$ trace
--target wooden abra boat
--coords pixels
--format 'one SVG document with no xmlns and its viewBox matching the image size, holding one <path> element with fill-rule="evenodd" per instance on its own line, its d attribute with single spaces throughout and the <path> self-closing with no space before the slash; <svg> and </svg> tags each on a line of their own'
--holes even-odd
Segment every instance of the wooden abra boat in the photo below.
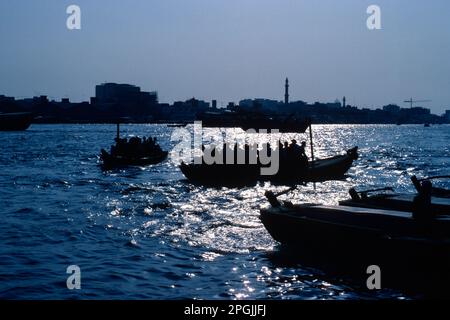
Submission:
<svg viewBox="0 0 450 320">
<path fill-rule="evenodd" d="M 344 155 L 340 155 L 324 159 L 319 159 L 311 161 L 305 166 L 300 160 L 294 163 L 290 162 L 285 164 L 281 163 L 278 173 L 274 175 L 261 175 L 262 164 L 214 164 L 210 165 L 204 164 L 192 164 L 181 163 L 180 169 L 189 181 L 203 185 L 218 186 L 233 186 L 255 184 L 259 181 L 270 181 L 281 184 L 297 184 L 307 182 L 317 182 L 342 178 L 358 157 L 358 148 L 356 147 L 347 151 Z"/>
</svg>

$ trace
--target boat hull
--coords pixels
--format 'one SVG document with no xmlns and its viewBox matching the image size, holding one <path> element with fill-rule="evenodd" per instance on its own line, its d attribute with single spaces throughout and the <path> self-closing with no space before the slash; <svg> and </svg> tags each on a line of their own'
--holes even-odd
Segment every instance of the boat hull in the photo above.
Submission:
<svg viewBox="0 0 450 320">
<path fill-rule="evenodd" d="M 331 255 L 345 259 L 362 261 L 373 264 L 408 265 L 418 265 L 425 261 L 427 265 L 443 267 L 447 268 L 450 264 L 450 217 L 444 217 L 424 226 L 412 218 L 410 213 L 362 208 L 313 206 L 298 206 L 291 209 L 283 207 L 278 208 L 262 209 L 260 219 L 271 236 L 277 241 L 284 245 L 295 249 L 299 254 L 303 251 L 314 251 L 318 254 Z"/>
<path fill-rule="evenodd" d="M 103 168 L 107 169 L 112 168 L 117 168 L 131 166 L 143 166 L 154 165 L 162 162 L 167 159 L 168 155 L 168 151 L 160 152 L 162 153 L 151 157 L 139 158 L 116 157 L 112 156 L 104 150 L 102 150 L 101 159 Z"/>
<path fill-rule="evenodd" d="M 314 217 L 304 212 L 282 212 L 272 208 L 261 210 L 261 220 L 272 237 L 281 244 L 269 255 L 275 264 L 285 266 L 299 265 L 316 269 L 326 273 L 328 277 L 342 279 L 349 283 L 353 283 L 358 287 L 367 288 L 367 282 L 374 271 L 370 271 L 369 266 L 375 266 L 379 268 L 382 289 L 390 288 L 399 289 L 414 296 L 432 298 L 450 297 L 448 290 L 450 283 L 450 244 L 447 237 L 431 237 L 421 230 L 413 231 L 409 223 L 404 235 L 387 232 L 381 228 L 364 228 L 345 221 L 338 222 L 327 219 L 318 211 L 310 211 Z"/>
<path fill-rule="evenodd" d="M 8 113 L 6 114 L 0 114 L 0 131 L 22 131 L 27 130 L 30 126 L 32 122 L 33 118 L 33 113 Z"/>
<path fill-rule="evenodd" d="M 326 159 L 313 161 L 305 169 L 299 166 L 295 167 L 285 167 L 281 166 L 277 174 L 273 175 L 261 175 L 261 166 L 257 164 L 251 165 L 238 165 L 216 164 L 211 165 L 203 164 L 181 164 L 180 169 L 188 180 L 196 184 L 215 186 L 230 186 L 253 185 L 260 181 L 270 181 L 277 184 L 295 184 L 307 182 L 316 182 L 343 178 L 354 162 L 358 157 L 357 148 L 347 150 L 347 154 Z"/>
</svg>

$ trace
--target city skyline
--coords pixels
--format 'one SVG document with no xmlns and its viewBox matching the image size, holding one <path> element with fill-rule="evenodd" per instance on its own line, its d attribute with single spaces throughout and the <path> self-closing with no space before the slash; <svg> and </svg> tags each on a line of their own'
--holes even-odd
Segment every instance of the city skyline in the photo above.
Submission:
<svg viewBox="0 0 450 320">
<path fill-rule="evenodd" d="M 82 11 L 82 29 L 69 31 L 66 27 L 66 9 L 72 2 L 47 0 L 38 2 L 22 0 L 11 3 L 0 3 L 0 10 L 4 15 L 0 22 L 0 37 L 6 45 L 0 56 L 0 94 L 21 98 L 43 94 L 55 99 L 69 98 L 73 101 L 87 101 L 94 93 L 95 84 L 106 82 L 130 83 L 149 91 L 158 91 L 160 101 L 169 103 L 194 97 L 207 101 L 217 100 L 219 106 L 226 106 L 228 102 L 251 98 L 265 98 L 284 101 L 284 78 L 289 77 L 290 101 L 302 100 L 310 103 L 333 101 L 346 95 L 348 104 L 363 107 L 375 108 L 392 103 L 407 107 L 406 99 L 431 99 L 430 103 L 418 104 L 440 115 L 450 107 L 450 9 L 450 4 L 445 1 L 436 1 L 431 5 L 425 3 L 401 1 L 377 1 L 382 13 L 382 30 L 368 30 L 366 26 L 367 8 L 373 2 L 348 0 L 337 5 L 334 1 L 324 1 L 320 3 L 292 1 L 222 1 L 212 2 L 195 0 L 185 3 L 178 1 L 132 1 L 127 5 L 117 1 L 110 1 L 106 4 L 94 3 L 85 0 L 75 1 Z"/>
</svg>

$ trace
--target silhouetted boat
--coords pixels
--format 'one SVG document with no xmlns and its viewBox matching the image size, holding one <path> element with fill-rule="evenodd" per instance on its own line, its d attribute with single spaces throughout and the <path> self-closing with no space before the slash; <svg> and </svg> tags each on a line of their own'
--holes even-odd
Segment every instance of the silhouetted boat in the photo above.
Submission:
<svg viewBox="0 0 450 320">
<path fill-rule="evenodd" d="M 369 266 L 379 267 L 381 271 L 382 287 L 402 288 L 409 291 L 427 295 L 449 296 L 447 289 L 450 284 L 450 276 L 448 272 L 450 265 L 450 215 L 437 215 L 433 220 L 423 221 L 414 218 L 411 212 L 344 206 L 329 206 L 309 204 L 295 205 L 288 201 L 280 202 L 272 192 L 265 192 L 271 207 L 261 209 L 260 219 L 271 236 L 283 246 L 279 247 L 280 252 L 288 252 L 290 257 L 300 263 L 318 267 L 332 274 L 341 273 L 346 277 L 353 277 L 363 281 L 364 285 L 368 276 L 366 272 Z"/>
<path fill-rule="evenodd" d="M 259 164 L 216 164 L 209 165 L 205 164 L 192 164 L 181 163 L 180 169 L 189 181 L 200 184 L 210 186 L 235 186 L 256 184 L 259 181 L 270 181 L 281 184 L 295 184 L 307 182 L 317 182 L 342 178 L 352 165 L 354 160 L 358 159 L 358 148 L 356 147 L 347 151 L 345 155 L 340 155 L 329 158 L 310 161 L 306 167 L 302 167 L 301 163 L 297 163 L 293 166 L 285 167 L 281 164 L 277 174 L 273 175 L 261 175 L 261 170 L 262 166 Z"/>
<path fill-rule="evenodd" d="M 329 263 L 333 264 L 332 258 L 342 260 L 347 260 L 351 264 L 361 260 L 366 267 L 372 264 L 381 265 L 388 264 L 399 268 L 402 273 L 407 268 L 421 266 L 418 271 L 422 276 L 429 277 L 427 271 L 421 269 L 423 265 L 434 272 L 438 270 L 443 271 L 448 278 L 448 266 L 450 266 L 450 215 L 441 215 L 425 224 L 417 220 L 408 212 L 344 206 L 303 205 L 294 205 L 288 201 L 282 204 L 272 197 L 268 197 L 272 207 L 261 209 L 260 218 L 266 229 L 275 240 L 288 247 L 295 248 L 295 252 L 299 255 L 304 251 L 314 252 L 319 256 L 329 257 Z M 439 281 L 444 280 L 438 276 Z M 364 268 L 359 272 L 365 272 Z"/>
<path fill-rule="evenodd" d="M 168 156 L 168 152 L 162 150 L 156 141 L 156 138 L 147 139 L 147 138 L 142 139 L 138 137 L 132 137 L 129 142 L 128 139 L 120 139 L 120 120 L 125 120 L 123 119 L 118 119 L 116 131 L 116 145 L 112 145 L 110 153 L 103 149 L 101 151 L 100 158 L 102 162 L 102 168 L 107 170 L 108 169 L 131 166 L 144 166 L 157 164 L 163 162 Z"/>
<path fill-rule="evenodd" d="M 424 126 L 425 127 L 430 127 L 430 124 L 429 123 L 425 123 Z"/>
<path fill-rule="evenodd" d="M 117 156 L 113 156 L 105 150 L 103 148 L 101 151 L 101 159 L 103 163 L 103 168 L 113 168 L 131 166 L 143 166 L 152 165 L 160 163 L 166 159 L 168 155 L 168 151 L 163 151 L 159 153 L 152 156 L 140 157 L 134 158 L 136 157 Z"/>
<path fill-rule="evenodd" d="M 424 226 L 413 218 L 410 212 L 343 206 L 301 205 L 284 204 L 277 207 L 266 208 L 261 210 L 261 219 L 264 225 L 274 239 L 284 244 L 303 245 L 310 243 L 317 243 L 322 245 L 335 247 L 340 250 L 352 250 L 356 247 L 371 245 L 382 245 L 401 244 L 408 245 L 421 244 L 425 246 L 444 245 L 450 251 L 450 216 L 444 215 L 437 218 L 428 225 Z M 346 244 L 340 248 L 339 244 Z"/>
<path fill-rule="evenodd" d="M 240 128 L 244 130 L 252 129 L 256 130 L 260 130 L 264 129 L 269 130 L 277 130 L 282 133 L 292 132 L 293 133 L 304 133 L 310 125 L 311 123 L 310 119 L 299 119 L 293 116 L 282 117 L 280 116 L 270 116 L 255 112 L 249 112 L 241 111 L 237 112 L 233 111 L 225 111 L 221 112 L 206 112 L 199 115 L 199 120 L 202 120 L 202 127 L 223 128 Z"/>
<path fill-rule="evenodd" d="M 33 120 L 33 113 L 23 112 L 21 113 L 0 113 L 0 131 L 22 131 L 28 129 L 31 124 Z"/>
</svg>

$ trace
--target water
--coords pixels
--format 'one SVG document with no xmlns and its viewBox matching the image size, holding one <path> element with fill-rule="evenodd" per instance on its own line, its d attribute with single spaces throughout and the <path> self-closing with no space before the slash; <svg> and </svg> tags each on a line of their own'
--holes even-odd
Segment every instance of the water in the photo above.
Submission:
<svg viewBox="0 0 450 320">
<path fill-rule="evenodd" d="M 296 299 L 340 299 L 411 298 L 408 293 L 395 290 L 366 291 L 363 283 L 356 283 L 348 279 L 331 276 L 316 268 L 295 263 L 286 263 L 276 257 L 280 250 L 259 221 L 259 207 L 266 205 L 264 190 L 283 190 L 282 186 L 272 187 L 267 183 L 243 189 L 212 189 L 189 184 L 173 162 L 168 161 L 152 167 L 102 172 L 97 164 L 100 147 L 108 148 L 115 134 L 115 127 L 108 125 L 33 125 L 28 131 L 13 133 L 0 132 L 0 297 L 10 299 Z M 360 158 L 344 180 L 304 186 L 291 194 L 295 202 L 316 202 L 334 204 L 346 198 L 349 187 L 369 188 L 389 185 L 402 192 L 413 192 L 408 176 L 414 174 L 421 176 L 450 174 L 450 126 L 396 126 L 374 125 L 366 126 L 314 126 L 316 156 L 323 157 L 337 153 L 356 145 L 360 147 Z M 162 125 L 123 125 L 123 135 L 155 135 L 164 149 L 171 149 L 177 142 L 170 142 L 172 129 Z M 66 288 L 66 267 L 77 264 L 81 269 L 82 290 L 72 292 Z M 441 186 L 450 187 L 445 181 Z M 306 139 L 304 135 L 296 140 Z"/>
</svg>

